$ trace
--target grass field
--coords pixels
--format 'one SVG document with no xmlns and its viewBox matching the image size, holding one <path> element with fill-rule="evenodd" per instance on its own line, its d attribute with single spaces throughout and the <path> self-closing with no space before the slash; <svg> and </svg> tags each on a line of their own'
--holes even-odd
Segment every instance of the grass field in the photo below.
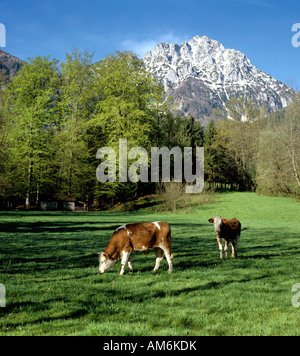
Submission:
<svg viewBox="0 0 300 356">
<path fill-rule="evenodd" d="M 300 335 L 300 308 L 292 307 L 292 286 L 300 281 L 300 204 L 288 199 L 257 196 L 252 193 L 225 193 L 218 195 L 215 203 L 194 209 L 191 214 L 179 213 L 175 215 L 140 211 L 131 213 L 117 212 L 66 213 L 58 212 L 0 212 L 0 282 L 6 287 L 6 308 L 0 308 L 0 335 L 129 335 L 162 336 L 181 335 Z M 119 277 L 120 267 L 119 262 L 103 276 L 98 275 L 98 262 L 95 253 L 105 248 L 115 228 L 125 223 L 159 220 L 169 222 L 172 227 L 172 251 L 174 255 L 174 271 L 172 275 L 167 274 L 167 263 L 164 259 L 158 272 L 154 274 L 155 255 L 134 254 L 133 259 L 134 273 Z M 243 226 L 250 226 L 249 230 L 242 233 L 238 259 L 220 260 L 213 226 L 206 221 L 217 214 L 227 218 L 236 217 L 241 220 Z"/>
</svg>

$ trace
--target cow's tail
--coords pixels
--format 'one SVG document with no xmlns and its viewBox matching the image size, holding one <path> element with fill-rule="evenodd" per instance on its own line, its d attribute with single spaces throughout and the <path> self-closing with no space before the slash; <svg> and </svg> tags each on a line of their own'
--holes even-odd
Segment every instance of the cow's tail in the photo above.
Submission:
<svg viewBox="0 0 300 356">
<path fill-rule="evenodd" d="M 246 227 L 241 230 L 242 231 L 244 231 L 249 229 L 249 227 Z"/>
</svg>

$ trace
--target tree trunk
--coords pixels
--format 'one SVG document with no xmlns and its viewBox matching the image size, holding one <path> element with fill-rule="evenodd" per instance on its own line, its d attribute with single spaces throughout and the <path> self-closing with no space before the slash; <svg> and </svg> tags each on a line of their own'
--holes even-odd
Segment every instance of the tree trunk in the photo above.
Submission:
<svg viewBox="0 0 300 356">
<path fill-rule="evenodd" d="M 27 185 L 27 190 L 26 194 L 25 207 L 26 209 L 30 209 L 30 190 L 32 174 L 32 161 L 30 158 L 28 168 Z"/>
<path fill-rule="evenodd" d="M 296 160 L 294 147 L 292 145 L 292 150 L 291 154 L 293 169 L 295 178 L 297 182 L 299 187 L 300 187 L 300 180 L 299 173 L 298 173 Z"/>
<path fill-rule="evenodd" d="M 36 205 L 38 208 L 39 200 L 40 191 L 39 188 L 39 184 L 37 184 L 37 188 L 35 189 L 37 189 L 36 194 Z"/>
</svg>

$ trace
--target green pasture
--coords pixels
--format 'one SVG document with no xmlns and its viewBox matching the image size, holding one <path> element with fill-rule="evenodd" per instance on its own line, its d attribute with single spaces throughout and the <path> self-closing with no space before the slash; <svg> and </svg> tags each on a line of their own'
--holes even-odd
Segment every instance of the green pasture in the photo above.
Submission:
<svg viewBox="0 0 300 356">
<path fill-rule="evenodd" d="M 0 336 L 9 335 L 100 335 L 107 336 L 120 335 L 168 336 L 219 335 L 300 335 L 300 309 L 292 306 L 292 286 L 300 281 L 300 204 L 287 198 L 262 197 L 252 193 L 225 193 L 217 195 L 214 203 L 194 208 L 188 215 L 185 211 L 174 214 L 154 213 L 148 210 L 140 210 L 136 212 L 100 212 L 76 213 L 23 211 L 17 212 L 0 212 L 0 282 L 6 288 L 6 308 L 0 308 Z M 97 252 L 105 248 L 115 228 L 128 222 L 168 221 L 172 228 L 172 251 L 174 255 L 174 273 L 168 276 L 166 259 L 161 264 L 160 270 L 154 275 L 155 254 L 145 255 L 136 253 L 133 257 L 134 273 L 119 277 L 120 262 L 104 275 L 98 275 Z M 242 233 L 237 259 L 220 260 L 213 226 L 206 221 L 217 214 L 227 218 L 237 217 L 249 230 Z"/>
</svg>

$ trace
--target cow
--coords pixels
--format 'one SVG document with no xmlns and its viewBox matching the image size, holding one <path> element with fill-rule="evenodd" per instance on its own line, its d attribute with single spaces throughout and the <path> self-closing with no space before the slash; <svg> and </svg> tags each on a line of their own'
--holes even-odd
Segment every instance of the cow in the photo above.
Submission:
<svg viewBox="0 0 300 356">
<path fill-rule="evenodd" d="M 221 260 L 223 257 L 223 244 L 225 244 L 224 250 L 225 252 L 225 258 L 229 257 L 228 256 L 228 244 L 230 241 L 232 248 L 232 257 L 235 258 L 237 257 L 237 253 L 238 245 L 240 237 L 242 231 L 249 229 L 249 226 L 241 230 L 241 225 L 240 221 L 234 218 L 228 220 L 218 216 L 215 217 L 208 220 L 210 223 L 214 223 L 217 240 L 219 246 L 220 256 Z"/>
<path fill-rule="evenodd" d="M 169 274 L 171 274 L 173 269 L 172 258 L 173 260 L 173 255 L 171 252 L 171 229 L 169 224 L 164 222 L 155 222 L 151 223 L 138 223 L 126 224 L 121 226 L 115 230 L 104 252 L 98 252 L 99 262 L 99 273 L 102 274 L 114 265 L 119 260 L 121 260 L 121 270 L 120 275 L 124 275 L 126 263 L 128 264 L 129 270 L 133 272 L 132 261 L 132 255 L 133 251 L 140 251 L 148 254 L 153 250 L 155 250 L 156 256 L 156 263 L 154 269 L 156 273 L 165 254 L 169 267 Z"/>
</svg>

